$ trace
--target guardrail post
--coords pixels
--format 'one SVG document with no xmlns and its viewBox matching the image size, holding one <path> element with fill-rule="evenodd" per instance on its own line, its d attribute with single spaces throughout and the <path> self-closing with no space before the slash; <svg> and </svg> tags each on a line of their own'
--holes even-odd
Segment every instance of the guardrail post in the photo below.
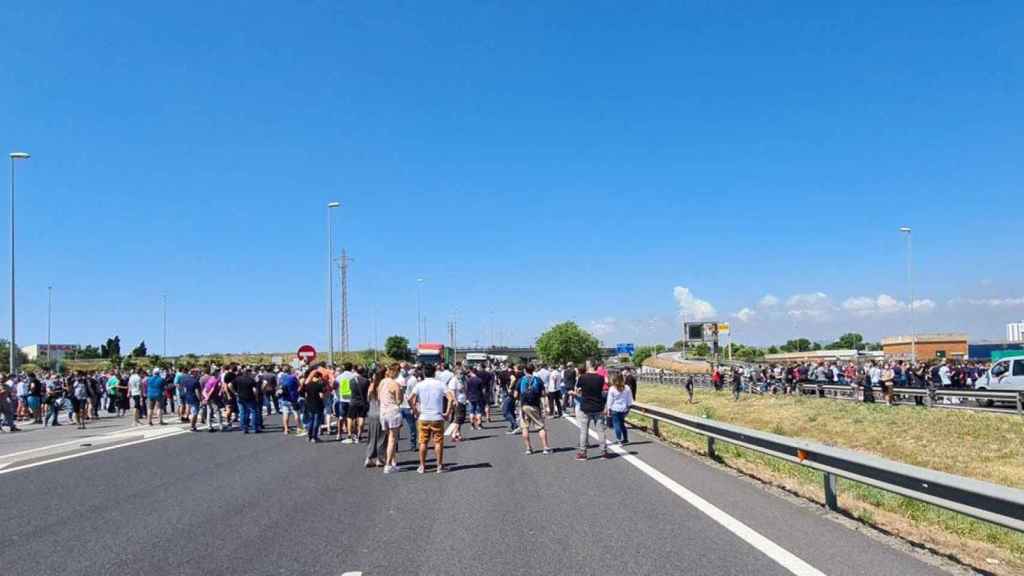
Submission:
<svg viewBox="0 0 1024 576">
<path fill-rule="evenodd" d="M 716 438 L 709 436 L 707 439 L 707 456 L 713 459 L 717 459 L 716 448 Z"/>
<path fill-rule="evenodd" d="M 823 474 L 824 480 L 825 502 L 827 508 L 832 511 L 837 511 L 838 507 L 836 487 L 836 478 L 832 473 L 824 472 Z"/>
<path fill-rule="evenodd" d="M 1024 392 L 1018 392 L 1016 402 L 1016 406 L 1018 415 L 1024 416 Z"/>
<path fill-rule="evenodd" d="M 660 437 L 660 430 L 659 421 L 655 419 L 652 419 L 652 432 L 656 437 Z"/>
</svg>

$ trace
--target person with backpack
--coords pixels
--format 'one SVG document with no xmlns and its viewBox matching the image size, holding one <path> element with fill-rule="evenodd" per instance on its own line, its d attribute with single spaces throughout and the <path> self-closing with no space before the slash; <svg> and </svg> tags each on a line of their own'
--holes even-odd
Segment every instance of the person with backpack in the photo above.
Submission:
<svg viewBox="0 0 1024 576">
<path fill-rule="evenodd" d="M 545 385 L 542 379 L 534 375 L 534 369 L 533 365 L 526 365 L 525 374 L 520 379 L 517 386 L 520 400 L 520 427 L 525 447 L 525 455 L 533 454 L 530 438 L 530 426 L 535 425 L 543 447 L 543 454 L 547 455 L 551 453 L 545 426 L 544 413 L 541 403 L 545 392 Z"/>
<path fill-rule="evenodd" d="M 508 386 L 502 402 L 502 410 L 503 416 L 510 426 L 506 433 L 508 435 L 514 435 L 520 432 L 517 422 L 515 406 L 518 398 L 517 385 L 519 378 L 519 367 L 513 365 L 509 371 L 505 373 L 505 377 L 508 381 Z"/>
<path fill-rule="evenodd" d="M 588 440 L 589 430 L 592 424 L 595 430 L 600 430 L 601 440 L 602 458 L 608 458 L 606 439 L 606 429 L 604 415 L 605 399 L 603 392 L 605 382 L 604 378 L 595 372 L 589 372 L 584 364 L 581 368 L 581 374 L 577 380 L 576 393 L 579 403 L 577 411 L 577 424 L 580 429 L 579 443 L 576 455 L 576 460 L 583 461 L 587 460 Z"/>
</svg>

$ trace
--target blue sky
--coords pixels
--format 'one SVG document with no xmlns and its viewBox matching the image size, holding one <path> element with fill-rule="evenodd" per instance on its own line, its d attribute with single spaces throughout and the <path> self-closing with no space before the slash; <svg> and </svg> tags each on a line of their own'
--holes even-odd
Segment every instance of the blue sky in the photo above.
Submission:
<svg viewBox="0 0 1024 576">
<path fill-rule="evenodd" d="M 974 340 L 1003 338 L 1005 322 L 1024 318 L 1024 270 L 1019 264 L 1024 203 L 1024 32 L 1024 7 L 1019 3 L 787 3 L 783 8 L 735 3 L 172 3 L 12 4 L 0 24 L 0 139 L 5 151 L 26 150 L 34 157 L 17 165 L 19 344 L 46 341 L 46 285 L 55 286 L 54 340 L 95 344 L 114 334 L 160 351 L 160 293 L 169 294 L 168 352 L 286 351 L 304 342 L 325 346 L 326 202 L 338 199 L 336 245 L 351 254 L 351 343 L 362 349 L 378 334 L 416 335 L 416 277 L 423 277 L 422 307 L 430 340 L 442 339 L 448 319 L 457 313 L 461 341 L 528 343 L 554 321 L 573 319 L 606 341 L 669 342 L 677 338 L 680 314 L 732 321 L 738 342 L 771 343 L 798 336 L 827 339 L 852 329 L 874 338 L 908 331 L 904 241 L 896 228 L 913 225 L 917 329 L 969 332 Z"/>
</svg>

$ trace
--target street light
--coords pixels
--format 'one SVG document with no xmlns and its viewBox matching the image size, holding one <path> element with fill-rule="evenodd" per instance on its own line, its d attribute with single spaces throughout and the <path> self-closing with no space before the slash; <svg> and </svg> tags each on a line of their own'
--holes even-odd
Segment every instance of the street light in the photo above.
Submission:
<svg viewBox="0 0 1024 576">
<path fill-rule="evenodd" d="M 424 278 L 417 278 L 416 283 L 417 281 L 417 345 L 422 342 L 422 332 L 423 334 L 422 325 L 421 302 L 421 287 L 424 281 Z"/>
<path fill-rule="evenodd" d="M 340 206 L 340 202 L 332 201 L 327 204 L 328 234 L 328 256 L 327 260 L 328 264 L 327 270 L 328 288 L 328 305 L 327 314 L 328 334 L 329 366 L 334 366 L 333 314 L 333 222 L 331 210 Z"/>
<path fill-rule="evenodd" d="M 52 341 L 51 337 L 52 329 L 52 304 L 53 286 L 48 286 L 48 302 L 47 325 L 47 363 L 52 365 Z"/>
<path fill-rule="evenodd" d="M 11 152 L 9 156 L 11 163 L 10 223 L 10 233 L 10 312 L 11 318 L 9 352 L 9 363 L 10 373 L 13 377 L 16 372 L 15 313 L 15 171 L 14 167 L 17 160 L 26 160 L 30 158 L 30 154 L 23 152 Z"/>
<path fill-rule="evenodd" d="M 908 306 L 910 327 L 911 331 L 911 361 L 916 363 L 916 335 L 914 325 L 914 294 L 912 278 L 912 228 L 905 226 L 901 226 L 898 231 L 906 235 L 907 255 L 907 279 L 910 298 Z"/>
</svg>

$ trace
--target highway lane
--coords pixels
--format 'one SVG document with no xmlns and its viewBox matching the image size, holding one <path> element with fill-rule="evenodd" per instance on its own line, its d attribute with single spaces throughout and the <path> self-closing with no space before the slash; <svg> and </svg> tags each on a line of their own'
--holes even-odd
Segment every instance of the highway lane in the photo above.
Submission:
<svg viewBox="0 0 1024 576">
<path fill-rule="evenodd" d="M 149 575 L 206 573 L 338 575 L 356 570 L 368 574 L 544 574 L 561 573 L 734 575 L 747 574 L 781 575 L 794 573 L 670 491 L 623 458 L 577 462 L 572 459 L 577 429 L 566 421 L 552 421 L 553 455 L 523 455 L 520 438 L 505 436 L 497 424 L 482 432 L 467 432 L 468 440 L 448 450 L 449 473 L 417 475 L 412 452 L 399 454 L 406 471 L 387 476 L 361 468 L 364 445 L 350 446 L 330 442 L 315 446 L 277 432 L 247 437 L 237 432 L 184 434 L 0 475 L 9 523 L 0 535 L 0 569 L 7 575 L 145 574 Z M 877 574 L 930 575 L 946 572 L 829 519 L 817 509 L 774 496 L 753 484 L 636 434 L 628 451 L 825 575 Z"/>
</svg>

